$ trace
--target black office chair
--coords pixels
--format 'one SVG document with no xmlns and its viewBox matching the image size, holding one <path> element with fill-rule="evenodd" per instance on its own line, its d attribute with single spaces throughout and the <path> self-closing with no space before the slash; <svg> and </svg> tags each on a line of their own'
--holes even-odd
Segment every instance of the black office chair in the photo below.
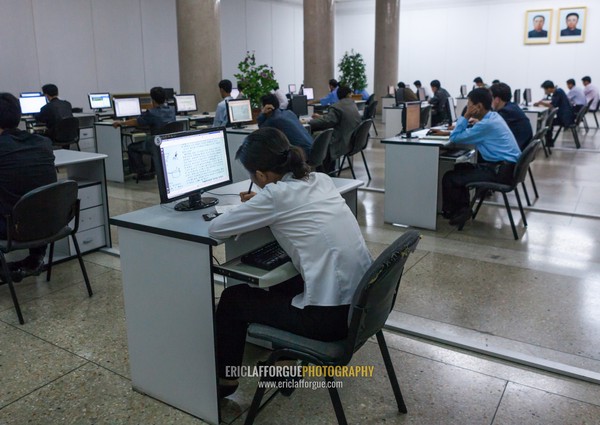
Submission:
<svg viewBox="0 0 600 425">
<path fill-rule="evenodd" d="M 365 104 L 365 107 L 370 105 L 375 99 L 375 95 L 374 93 L 370 95 L 367 100 Z"/>
<path fill-rule="evenodd" d="M 326 129 L 318 134 L 316 138 L 314 139 L 309 157 L 307 160 L 308 165 L 310 165 L 312 169 L 318 171 L 322 171 L 322 165 L 328 153 L 329 147 L 333 132 L 333 129 Z"/>
<path fill-rule="evenodd" d="M 354 130 L 350 137 L 349 150 L 343 157 L 337 175 L 339 176 L 343 168 L 345 160 L 347 159 L 353 178 L 356 179 L 356 177 L 352 162 L 352 157 L 356 154 L 360 152 L 365 166 L 369 181 L 371 178 L 370 172 L 367 163 L 363 150 L 368 146 L 370 128 L 373 122 L 371 119 L 366 119 Z"/>
<path fill-rule="evenodd" d="M 248 331 L 248 335 L 273 343 L 274 350 L 265 362 L 267 366 L 274 365 L 277 360 L 284 358 L 298 359 L 304 363 L 322 366 L 344 366 L 350 362 L 354 353 L 360 349 L 372 335 L 376 337 L 397 404 L 399 412 L 408 413 L 401 392 L 385 340 L 382 329 L 395 303 L 404 266 L 410 254 L 415 251 L 420 237 L 418 231 L 410 230 L 405 233 L 381 253 L 362 278 L 354 294 L 350 308 L 348 336 L 343 340 L 331 342 L 324 342 L 307 338 L 269 326 L 258 324 L 250 324 Z M 324 378 L 329 384 L 328 390 L 339 425 L 347 423 L 342 404 L 334 384 L 335 380 L 330 375 Z M 258 386 L 244 424 L 251 425 L 258 413 L 260 404 L 265 391 L 265 386 Z M 262 377 L 261 382 L 266 381 L 270 378 Z"/>
<path fill-rule="evenodd" d="M 558 108 L 551 108 L 546 119 L 544 127 L 546 128 L 546 132 L 543 141 L 543 145 L 545 156 L 547 157 L 552 154 L 551 147 L 547 143 L 548 141 L 553 140 L 551 134 L 556 116 L 558 112 Z"/>
<path fill-rule="evenodd" d="M 78 186 L 76 182 L 71 180 L 66 180 L 36 188 L 24 195 L 14 206 L 10 214 L 6 216 L 7 222 L 7 239 L 0 241 L 0 260 L 3 276 L 9 288 L 18 319 L 20 324 L 24 324 L 24 321 L 4 254 L 14 251 L 45 246 L 50 244 L 46 281 L 50 281 L 55 242 L 64 238 L 70 236 L 74 246 L 89 296 L 93 295 L 89 280 L 76 237 L 79 223 L 79 212 L 80 202 L 77 198 Z M 73 220 L 73 228 L 68 224 Z"/>
<path fill-rule="evenodd" d="M 581 147 L 579 139 L 578 132 L 579 127 L 583 120 L 588 110 L 589 105 L 584 105 L 579 111 L 576 116 L 574 123 L 567 127 L 571 132 L 573 136 L 576 147 L 578 149 Z M 559 134 L 563 128 L 561 125 L 553 137 L 553 142 L 555 142 Z M 587 134 L 587 129 L 586 132 Z"/>
<path fill-rule="evenodd" d="M 595 109 L 591 109 L 591 106 L 594 101 L 592 98 L 588 104 L 588 112 L 593 114 L 596 124 L 596 128 L 600 128 L 598 121 L 597 115 L 596 115 L 600 106 L 600 102 L 598 102 Z"/>
<path fill-rule="evenodd" d="M 73 116 L 69 118 L 65 118 L 61 120 L 56 124 L 52 137 L 53 146 L 60 148 L 68 148 L 71 144 L 75 144 L 78 150 L 80 150 L 79 141 L 80 132 L 79 129 L 79 120 Z"/>
<path fill-rule="evenodd" d="M 524 149 L 514 169 L 513 178 L 511 184 L 505 184 L 493 182 L 473 182 L 466 185 L 467 189 L 475 189 L 476 193 L 471 202 L 471 210 L 478 197 L 479 202 L 472 216 L 474 220 L 482 204 L 485 197 L 485 193 L 490 190 L 497 191 L 502 193 L 505 205 L 511 225 L 514 239 L 518 241 L 518 235 L 506 194 L 512 191 L 514 191 L 522 218 L 524 227 L 527 227 L 527 222 L 519 194 L 518 185 L 524 181 L 531 162 L 533 161 L 541 143 L 539 140 L 534 140 Z M 458 230 L 462 230 L 462 225 Z"/>
<path fill-rule="evenodd" d="M 376 134 L 376 136 L 378 136 L 378 132 L 375 126 L 374 120 L 375 118 L 378 102 L 379 101 L 373 101 L 369 106 L 365 107 L 363 114 L 363 121 L 368 120 L 372 120 L 374 124 L 372 124 Z"/>
</svg>

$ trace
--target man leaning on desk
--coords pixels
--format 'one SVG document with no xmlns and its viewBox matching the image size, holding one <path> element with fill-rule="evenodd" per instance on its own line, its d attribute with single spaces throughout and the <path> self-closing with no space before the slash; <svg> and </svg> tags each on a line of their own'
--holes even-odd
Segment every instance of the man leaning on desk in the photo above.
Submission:
<svg viewBox="0 0 600 425">
<path fill-rule="evenodd" d="M 71 103 L 65 100 L 59 99 L 58 94 L 59 94 L 57 86 L 54 84 L 47 84 L 42 87 L 42 91 L 48 102 L 46 105 L 41 108 L 40 113 L 34 116 L 35 120 L 46 125 L 46 130 L 45 134 L 47 137 L 54 138 L 55 134 L 55 129 L 58 122 L 64 119 L 73 117 Z"/>
<path fill-rule="evenodd" d="M 123 121 L 113 121 L 113 127 L 127 126 L 146 127 L 152 130 L 160 128 L 171 122 L 175 121 L 176 117 L 174 108 L 166 104 L 166 96 L 163 87 L 153 87 L 150 92 L 153 107 L 147 110 L 138 117 Z M 129 165 L 132 172 L 136 173 L 138 180 L 150 180 L 154 178 L 153 165 L 151 163 L 151 170 L 147 172 L 143 163 L 143 153 L 152 152 L 154 142 L 151 137 L 147 137 L 146 139 L 140 142 L 133 143 L 128 146 Z"/>
</svg>

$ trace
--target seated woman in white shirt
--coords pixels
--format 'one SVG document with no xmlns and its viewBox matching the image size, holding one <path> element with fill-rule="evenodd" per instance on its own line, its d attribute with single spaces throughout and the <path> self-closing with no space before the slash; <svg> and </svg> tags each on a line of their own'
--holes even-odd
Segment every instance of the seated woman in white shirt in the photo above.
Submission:
<svg viewBox="0 0 600 425">
<path fill-rule="evenodd" d="M 356 287 L 372 260 L 355 218 L 328 175 L 321 173 L 311 173 L 300 148 L 290 145 L 284 134 L 275 128 L 262 128 L 249 135 L 235 155 L 249 172 L 253 182 L 262 189 L 257 193 L 240 193 L 243 204 L 213 220 L 209 229 L 210 236 L 224 238 L 269 226 L 275 238 L 290 257 L 301 276 L 273 287 L 268 291 L 243 284 L 229 287 L 222 293 L 216 314 L 217 351 L 220 396 L 224 397 L 234 392 L 238 384 L 236 377 L 226 376 L 227 366 L 241 366 L 247 327 L 251 323 L 260 323 L 318 340 L 333 341 L 346 338 L 349 307 Z"/>
</svg>

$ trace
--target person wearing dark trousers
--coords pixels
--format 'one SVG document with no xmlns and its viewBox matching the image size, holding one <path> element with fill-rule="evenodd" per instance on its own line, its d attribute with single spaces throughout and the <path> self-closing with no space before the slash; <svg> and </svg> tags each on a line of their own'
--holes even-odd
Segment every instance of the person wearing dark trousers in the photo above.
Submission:
<svg viewBox="0 0 600 425">
<path fill-rule="evenodd" d="M 18 129 L 21 116 L 19 101 L 11 93 L 0 93 L 0 239 L 7 239 L 7 224 L 5 215 L 10 213 L 12 209 L 22 196 L 34 189 L 57 181 L 52 142 L 46 137 L 36 134 L 32 134 Z M 27 258 L 7 264 L 13 281 L 18 282 L 28 275 L 39 275 L 43 268 L 46 246 L 30 249 Z"/>
<path fill-rule="evenodd" d="M 40 113 L 34 116 L 37 122 L 45 124 L 46 128 L 45 134 L 47 137 L 54 138 L 55 134 L 55 129 L 58 122 L 64 119 L 73 117 L 72 106 L 68 101 L 59 99 L 59 94 L 57 86 L 54 84 L 47 84 L 42 87 L 42 91 L 48 102 L 46 105 L 41 108 Z"/>
<path fill-rule="evenodd" d="M 243 191 L 240 195 L 244 203 L 212 220 L 208 230 L 211 237 L 222 239 L 268 226 L 281 247 L 289 256 L 300 276 L 266 290 L 242 284 L 228 287 L 222 293 L 216 313 L 217 366 L 219 381 L 219 396 L 224 397 L 236 391 L 239 377 L 228 374 L 232 366 L 240 366 L 242 361 L 247 327 L 251 322 L 272 326 L 310 338 L 326 341 L 342 340 L 348 332 L 347 318 L 352 297 L 360 280 L 371 264 L 372 260 L 355 218 L 329 176 L 323 173 L 310 172 L 300 148 L 291 145 L 281 131 L 269 127 L 256 130 L 246 138 L 236 155 L 248 172 L 253 183 L 262 189 L 257 193 Z"/>
<path fill-rule="evenodd" d="M 442 213 L 444 217 L 450 219 L 450 224 L 461 227 L 471 216 L 469 190 L 465 187 L 468 183 L 478 181 L 488 181 L 502 183 L 508 183 L 512 178 L 515 165 L 521 152 L 513 135 L 506 122 L 498 113 L 491 111 L 492 97 L 489 89 L 479 88 L 468 93 L 467 111 L 464 116 L 459 117 L 455 128 L 450 135 L 450 141 L 454 144 L 475 145 L 482 161 L 476 164 L 457 164 L 454 170 L 447 172 L 442 178 L 442 192 L 443 198 Z"/>
<path fill-rule="evenodd" d="M 553 126 L 569 127 L 574 123 L 575 117 L 573 108 L 565 92 L 560 88 L 555 86 L 553 82 L 549 80 L 545 80 L 541 86 L 544 90 L 546 96 L 551 96 L 551 100 L 541 100 L 535 103 L 534 106 L 542 106 L 558 108 L 558 112 L 554 121 Z M 553 134 L 553 128 L 550 128 L 546 135 L 546 147 L 554 147 Z"/>
<path fill-rule="evenodd" d="M 504 119 L 515 138 L 520 149 L 523 150 L 532 141 L 533 133 L 530 122 L 526 115 L 520 107 L 511 101 L 512 94 L 510 86 L 504 83 L 492 84 L 490 89 L 492 94 L 492 109 L 500 115 Z"/>
<path fill-rule="evenodd" d="M 144 127 L 153 130 L 158 129 L 171 122 L 175 121 L 176 117 L 174 108 L 165 103 L 166 99 L 165 90 L 161 87 L 153 87 L 150 92 L 153 107 L 147 110 L 138 117 L 123 121 L 113 121 L 113 127 L 128 126 Z M 138 180 L 150 180 L 154 178 L 153 161 L 151 161 L 150 171 L 146 171 L 143 161 L 143 153 L 150 153 L 152 156 L 155 149 L 153 137 L 149 136 L 143 141 L 130 144 L 127 149 L 129 160 L 130 171 L 137 175 Z"/>
</svg>

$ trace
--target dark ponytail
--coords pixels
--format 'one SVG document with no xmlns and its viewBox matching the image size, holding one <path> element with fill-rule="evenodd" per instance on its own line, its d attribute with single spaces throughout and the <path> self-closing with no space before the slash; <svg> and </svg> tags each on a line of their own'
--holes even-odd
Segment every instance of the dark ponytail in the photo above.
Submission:
<svg viewBox="0 0 600 425">
<path fill-rule="evenodd" d="M 246 137 L 242 145 L 236 153 L 236 157 L 250 173 L 254 173 L 259 170 L 263 172 L 270 171 L 282 175 L 291 172 L 296 179 L 307 179 L 310 171 L 309 167 L 305 161 L 305 155 L 303 150 L 295 146 L 291 146 L 287 138 L 280 130 L 274 128 L 266 127 L 255 131 Z"/>
</svg>

